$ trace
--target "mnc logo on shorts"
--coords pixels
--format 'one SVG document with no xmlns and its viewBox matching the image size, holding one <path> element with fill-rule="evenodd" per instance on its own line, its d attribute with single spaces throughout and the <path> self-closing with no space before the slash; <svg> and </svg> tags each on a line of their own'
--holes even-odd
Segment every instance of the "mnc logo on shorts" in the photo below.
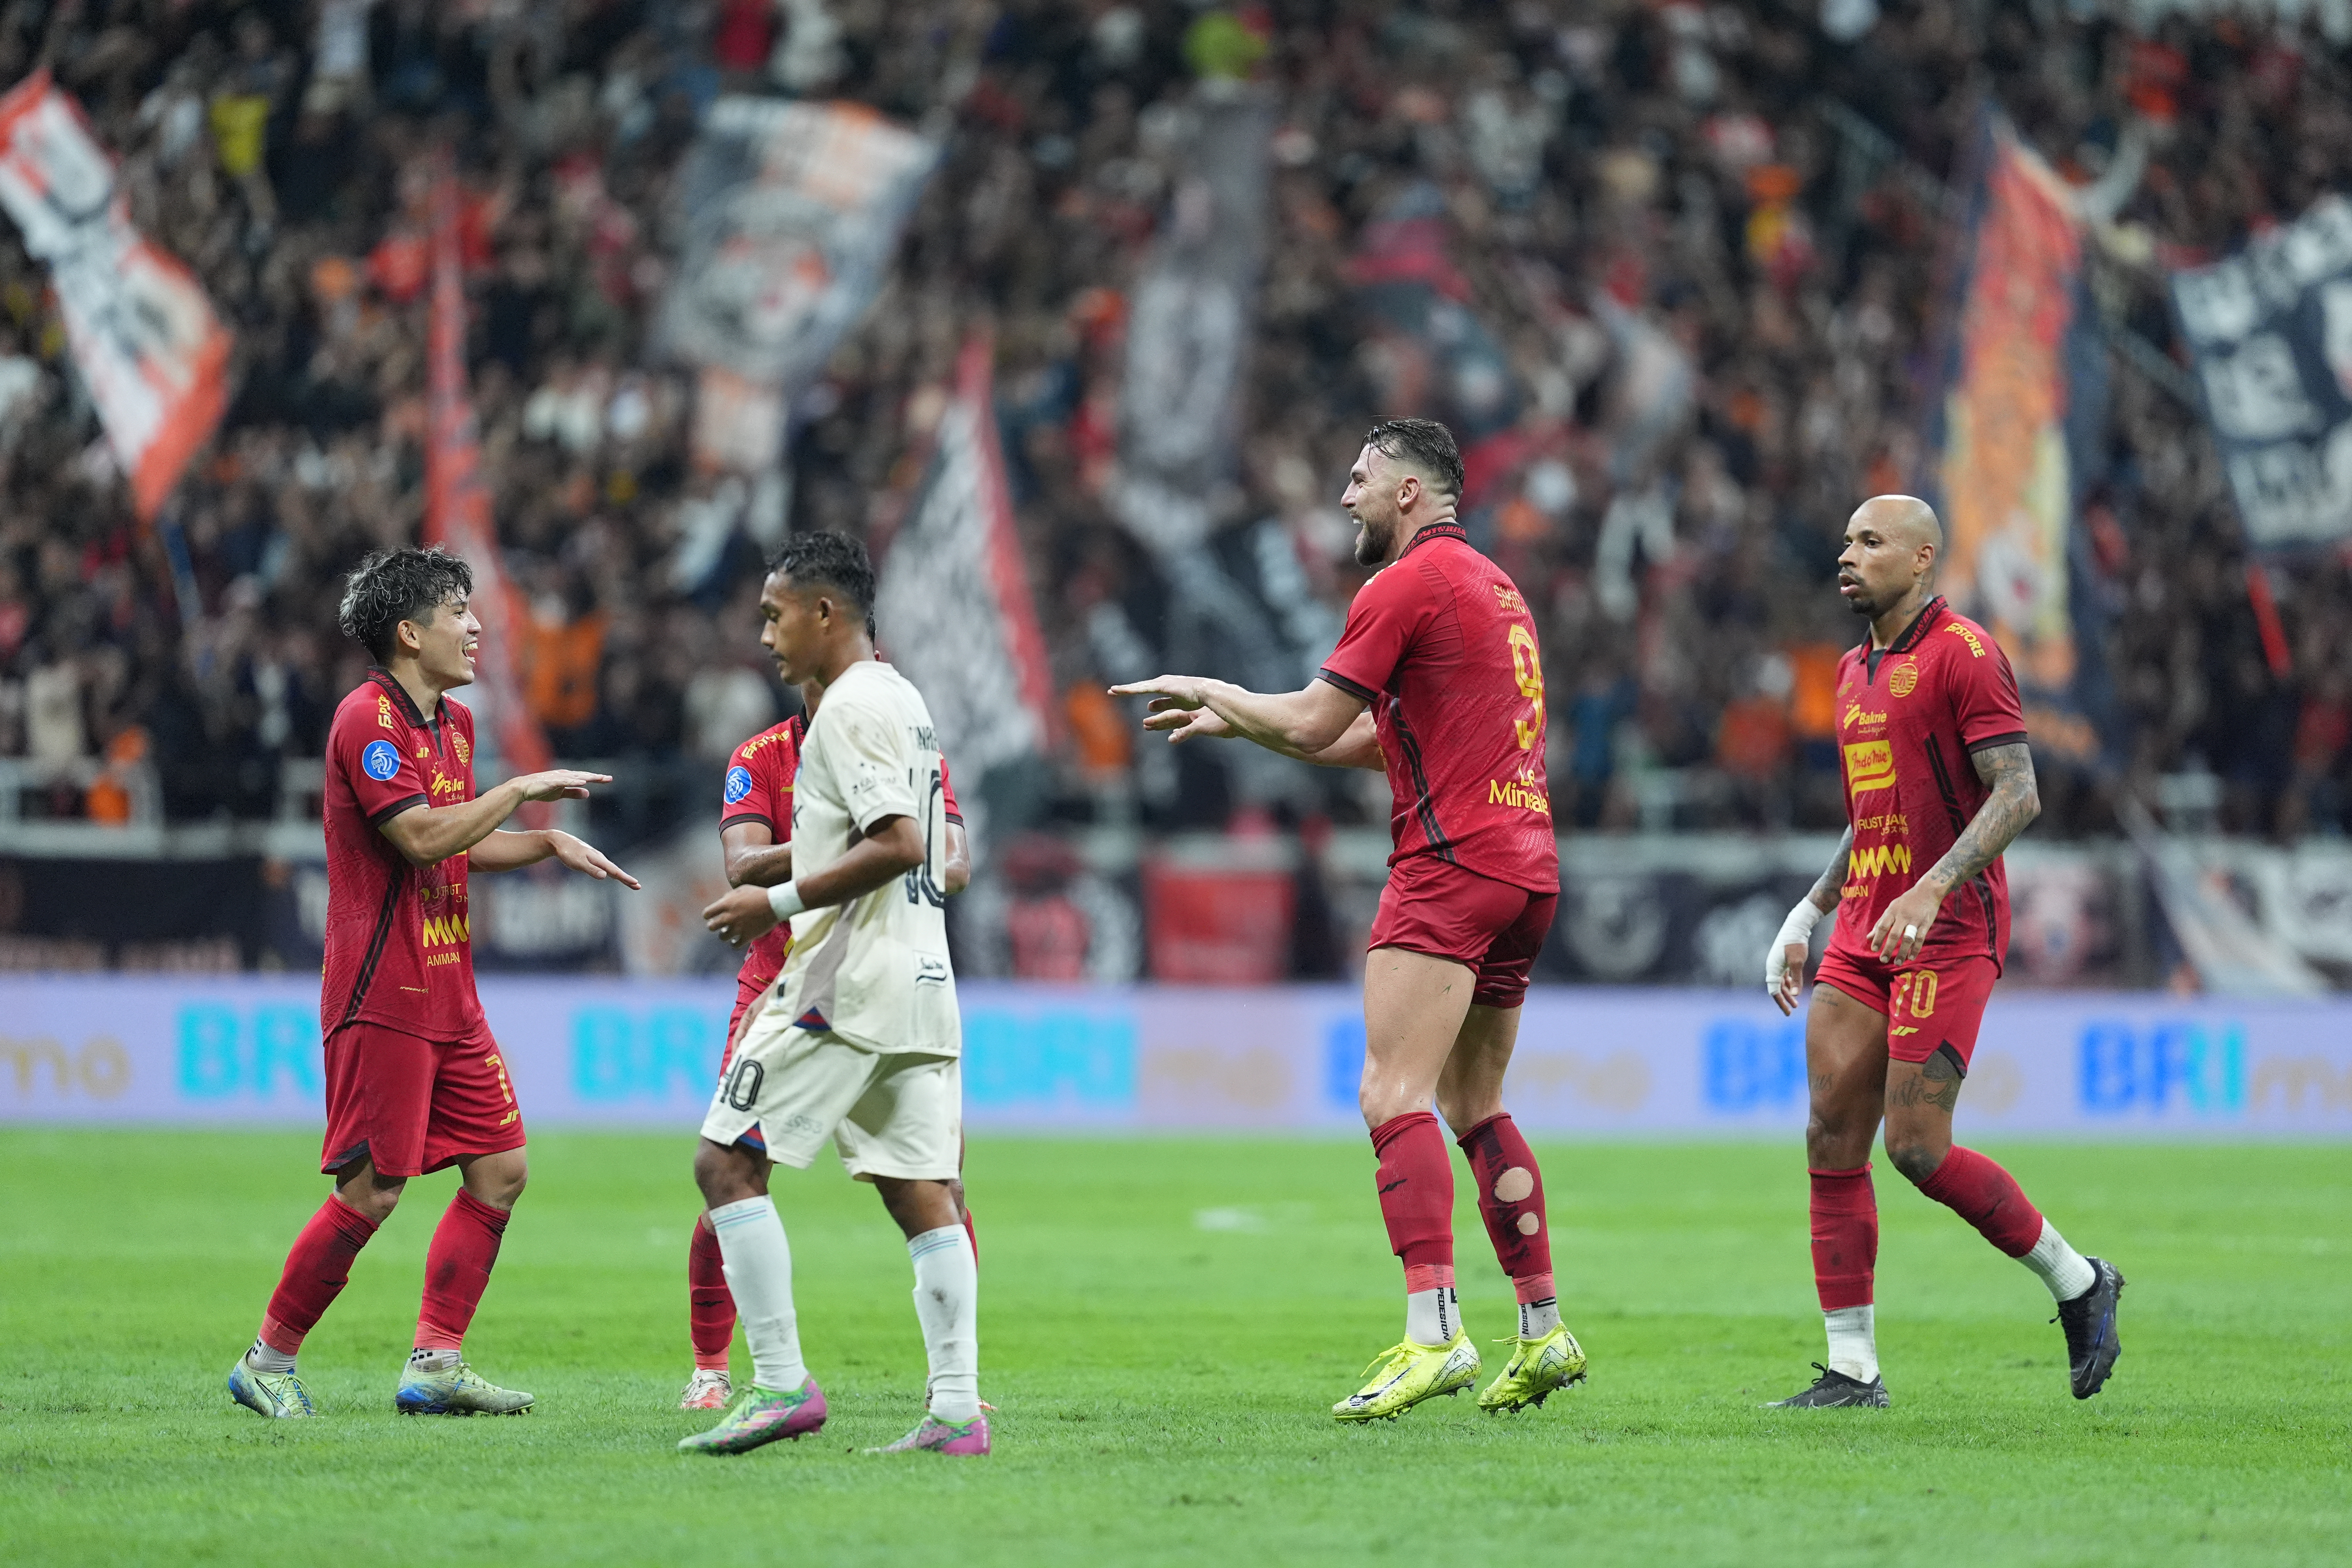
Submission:
<svg viewBox="0 0 2352 1568">
<path fill-rule="evenodd" d="M 380 782 L 387 781 L 394 777 L 400 766 L 400 758 L 397 750 L 389 741 L 378 740 L 370 743 L 362 752 L 362 768 L 369 776 Z"/>
<path fill-rule="evenodd" d="M 1893 788 L 1896 781 L 1891 743 L 1884 739 L 1846 744 L 1843 749 L 1849 789 L 1855 796 L 1869 791 Z"/>
<path fill-rule="evenodd" d="M 749 794 L 752 786 L 752 780 L 748 769 L 739 765 L 730 769 L 726 776 L 724 789 L 724 804 L 730 805 L 738 803 Z"/>
</svg>

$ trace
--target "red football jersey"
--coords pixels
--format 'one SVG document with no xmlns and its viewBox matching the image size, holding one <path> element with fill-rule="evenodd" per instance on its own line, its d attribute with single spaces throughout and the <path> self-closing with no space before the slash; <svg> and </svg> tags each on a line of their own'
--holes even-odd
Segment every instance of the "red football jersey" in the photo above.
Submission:
<svg viewBox="0 0 2352 1568">
<path fill-rule="evenodd" d="M 453 805 L 474 798 L 472 714 L 465 706 L 444 696 L 430 721 L 421 714 L 402 685 L 380 667 L 336 709 L 327 741 L 323 810 L 329 889 L 320 1009 L 322 1037 L 361 1019 L 438 1041 L 455 1041 L 484 1023 L 471 963 L 467 855 L 454 855 L 430 868 L 414 867 L 379 829 L 410 807 Z"/>
<path fill-rule="evenodd" d="M 1881 912 L 1948 852 L 1990 794 L 1970 760 L 1976 751 L 2027 740 L 2016 679 L 2001 647 L 1982 627 L 1953 612 L 1939 595 L 1890 647 L 1874 656 L 1867 641 L 1844 654 L 1838 668 L 1838 733 L 1853 848 L 1832 944 L 1858 956 Z M 1998 967 L 2005 956 L 2011 921 L 2004 866 L 1999 859 L 1947 898 L 1928 933 L 1921 956 L 1989 956 Z"/>
<path fill-rule="evenodd" d="M 805 717 L 796 715 L 740 743 L 730 755 L 723 786 L 721 831 L 740 823 L 756 822 L 769 828 L 774 844 L 791 841 L 793 783 L 806 728 Z M 779 974 L 789 954 L 792 937 L 790 922 L 782 922 L 750 944 L 739 972 L 739 982 L 762 989 Z M 941 764 L 942 791 L 948 820 L 962 824 L 943 757 Z"/>
<path fill-rule="evenodd" d="M 1391 865 L 1411 855 L 1432 855 L 1480 875 L 1541 894 L 1559 890 L 1559 853 L 1550 813 L 1545 762 L 1546 720 L 1540 658 L 1531 614 L 1507 576 L 1470 545 L 1460 525 L 1446 523 L 1422 530 L 1397 562 L 1375 574 L 1356 595 L 1339 644 L 1319 677 L 1370 704 L 1393 795 Z"/>
</svg>

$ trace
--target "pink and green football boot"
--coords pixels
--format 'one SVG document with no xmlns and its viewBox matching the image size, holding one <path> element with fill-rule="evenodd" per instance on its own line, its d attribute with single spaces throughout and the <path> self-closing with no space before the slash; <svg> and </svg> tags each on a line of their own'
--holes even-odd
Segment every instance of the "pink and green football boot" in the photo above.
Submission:
<svg viewBox="0 0 2352 1568">
<path fill-rule="evenodd" d="M 953 1457 L 982 1457 L 990 1453 L 990 1434 L 985 1413 L 977 1415 L 968 1422 L 954 1425 L 941 1421 L 927 1413 L 918 1427 L 899 1440 L 887 1447 L 866 1449 L 869 1454 L 928 1451 Z"/>
<path fill-rule="evenodd" d="M 818 1430 L 826 1420 L 827 1407 L 823 1392 L 812 1376 L 796 1390 L 781 1392 L 751 1385 L 713 1429 L 681 1439 L 677 1446 L 681 1453 L 740 1454 L 778 1440 L 795 1439 Z"/>
</svg>

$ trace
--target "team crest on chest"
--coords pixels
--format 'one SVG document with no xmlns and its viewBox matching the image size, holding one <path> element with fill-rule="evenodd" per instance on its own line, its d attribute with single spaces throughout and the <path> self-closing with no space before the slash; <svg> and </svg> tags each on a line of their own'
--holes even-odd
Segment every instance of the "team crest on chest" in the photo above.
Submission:
<svg viewBox="0 0 2352 1568">
<path fill-rule="evenodd" d="M 1907 697 L 1917 686 L 1919 676 L 1918 668 L 1915 660 L 1906 660 L 1890 671 L 1888 688 L 1889 695 L 1898 699 Z"/>
<path fill-rule="evenodd" d="M 463 733 L 453 731 L 451 736 L 451 742 L 457 762 L 462 765 L 470 766 L 470 745 Z"/>
</svg>

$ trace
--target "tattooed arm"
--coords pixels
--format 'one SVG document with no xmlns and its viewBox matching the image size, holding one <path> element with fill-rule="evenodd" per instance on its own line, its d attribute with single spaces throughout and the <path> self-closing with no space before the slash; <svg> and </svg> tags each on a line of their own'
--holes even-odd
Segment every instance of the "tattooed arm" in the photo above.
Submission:
<svg viewBox="0 0 2352 1568">
<path fill-rule="evenodd" d="M 1768 994 L 1785 1016 L 1792 1014 L 1802 982 L 1811 931 L 1822 917 L 1833 912 L 1841 897 L 1842 887 L 1847 874 L 1853 846 L 1853 829 L 1849 825 L 1825 872 L 1790 913 L 1767 955 L 1765 980 Z"/>
<path fill-rule="evenodd" d="M 1841 890 L 1848 874 L 1853 842 L 1853 830 L 1850 824 L 1843 834 L 1828 867 L 1808 893 L 1807 900 L 1825 916 L 1836 910 L 1841 895 Z"/>
<path fill-rule="evenodd" d="M 2039 795 L 2028 744 L 2019 742 L 1989 747 L 1971 755 L 1972 764 L 1991 793 L 1950 849 L 1906 891 L 1887 907 L 1869 934 L 1868 946 L 1882 960 L 1904 963 L 1917 955 L 1945 897 L 1992 864 L 2039 814 Z"/>
</svg>

